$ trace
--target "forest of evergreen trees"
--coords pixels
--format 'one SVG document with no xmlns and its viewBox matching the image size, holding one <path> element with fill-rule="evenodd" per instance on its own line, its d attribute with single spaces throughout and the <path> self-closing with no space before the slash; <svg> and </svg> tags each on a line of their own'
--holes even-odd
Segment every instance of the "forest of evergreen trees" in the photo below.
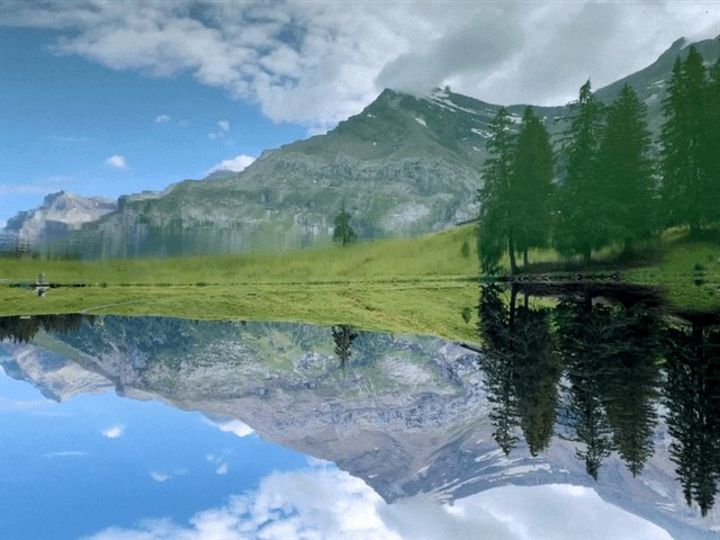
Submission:
<svg viewBox="0 0 720 540">
<path fill-rule="evenodd" d="M 544 124 L 530 106 L 526 109 L 517 134 L 507 109 L 501 108 L 491 123 L 487 147 L 489 154 L 484 166 L 484 184 L 479 192 L 480 224 L 479 254 L 484 272 L 494 272 L 503 254 L 508 253 L 512 274 L 519 268 L 516 258 L 519 253 L 527 266 L 529 249 L 553 246 L 561 256 L 581 256 L 589 262 L 593 251 L 611 245 L 622 245 L 626 254 L 631 254 L 638 242 L 654 238 L 667 227 L 688 227 L 691 235 L 696 235 L 703 229 L 720 225 L 720 61 L 706 69 L 701 54 L 691 46 L 685 58 L 676 60 L 663 105 L 664 120 L 658 142 L 653 140 L 647 124 L 645 105 L 629 85 L 624 86 L 612 104 L 605 106 L 593 96 L 589 80 L 581 87 L 570 124 L 555 152 Z"/>
<path fill-rule="evenodd" d="M 682 324 L 664 321 L 657 308 L 636 297 L 622 296 L 614 302 L 605 297 L 601 303 L 590 290 L 565 296 L 554 309 L 531 307 L 527 292 L 519 299 L 520 289 L 515 284 L 506 303 L 497 284 L 483 286 L 479 304 L 479 331 L 486 350 L 479 362 L 485 375 L 494 439 L 505 454 L 509 454 L 522 437 L 533 457 L 546 450 L 554 434 L 577 443 L 576 456 L 584 463 L 587 473 L 597 480 L 603 461 L 615 451 L 633 475 L 639 474 L 654 451 L 653 440 L 661 403 L 666 409 L 665 421 L 672 439 L 670 454 L 688 504 L 697 503 L 703 515 L 713 506 L 720 477 L 720 325 L 712 325 L 697 317 Z"/>
</svg>

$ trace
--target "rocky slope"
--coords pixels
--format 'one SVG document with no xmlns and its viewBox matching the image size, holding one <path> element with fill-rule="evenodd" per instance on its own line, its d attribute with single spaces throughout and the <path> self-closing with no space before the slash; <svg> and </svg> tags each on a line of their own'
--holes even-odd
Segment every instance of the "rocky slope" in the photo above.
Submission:
<svg viewBox="0 0 720 540">
<path fill-rule="evenodd" d="M 241 173 L 176 184 L 160 194 L 122 197 L 118 210 L 85 227 L 81 244 L 89 246 L 85 254 L 106 256 L 167 255 L 202 252 L 233 252 L 254 249 L 281 249 L 302 247 L 330 239 L 333 217 L 344 200 L 362 238 L 417 234 L 433 231 L 473 218 L 477 214 L 476 191 L 480 184 L 489 121 L 497 112 L 498 106 L 440 89 L 427 96 L 413 96 L 385 90 L 373 103 L 326 134 L 268 151 Z M 656 131 L 661 121 L 660 108 L 674 59 L 687 52 L 687 42 L 679 40 L 653 64 L 597 92 L 602 101 L 611 101 L 625 82 L 633 86 L 648 105 L 650 124 Z M 566 127 L 569 107 L 540 107 L 536 109 L 553 134 Z M 720 40 L 707 40 L 695 44 L 710 63 L 720 56 Z M 524 105 L 509 107 L 514 119 L 519 122 Z"/>
<path fill-rule="evenodd" d="M 20 214 L 7 225 L 21 240 L 41 245 L 60 242 L 64 250 L 67 232 L 82 227 L 82 232 L 72 232 L 72 246 L 86 256 L 133 256 L 290 249 L 330 241 L 333 218 L 344 201 L 353 217 L 353 224 L 362 238 L 408 235 L 435 231 L 477 216 L 476 192 L 481 183 L 481 167 L 485 158 L 489 122 L 500 106 L 439 89 L 427 96 L 414 96 L 386 90 L 360 114 L 347 119 L 330 132 L 265 152 L 242 173 L 215 174 L 203 180 L 185 180 L 159 193 L 146 193 L 122 197 L 115 212 L 108 201 L 86 200 L 66 194 L 51 195 L 41 209 Z M 661 123 L 661 105 L 675 58 L 686 54 L 688 42 L 679 39 L 650 66 L 597 91 L 598 98 L 609 103 L 625 83 L 633 86 L 648 106 L 649 123 L 656 133 Z M 535 108 L 551 132 L 558 135 L 566 126 L 571 106 Z M 694 43 L 708 62 L 714 62 L 720 55 L 719 39 Z M 513 119 L 518 123 L 525 105 L 509 106 Z"/>
<path fill-rule="evenodd" d="M 679 539 L 715 539 L 720 525 L 720 503 L 703 520 L 695 509 L 687 508 L 667 450 L 669 437 L 661 424 L 655 434 L 656 453 L 636 479 L 615 454 L 603 464 L 598 484 L 589 477 L 575 454 L 574 443 L 557 438 L 546 453 L 533 459 L 522 443 L 506 458 L 493 442 L 483 378 L 474 353 L 436 338 L 363 333 L 351 345 L 352 356 L 345 370 L 340 368 L 330 329 L 306 325 L 255 323 L 198 323 L 173 319 L 132 319 L 107 317 L 100 324 L 84 325 L 78 333 L 62 336 L 40 335 L 35 345 L 0 350 L 0 362 L 10 374 L 46 389 L 50 376 L 35 368 L 46 355 L 71 354 L 64 371 L 71 365 L 86 374 L 66 379 L 64 390 L 55 376 L 52 392 L 58 398 L 93 389 L 84 382 L 100 375 L 96 390 L 112 384 L 120 394 L 140 399 L 159 399 L 181 408 L 241 420 L 265 439 L 338 464 L 343 469 L 362 479 L 389 502 L 420 494 L 442 501 L 450 501 L 502 485 L 572 484 L 593 487 L 606 501 L 654 522 Z M 58 363 L 47 370 L 59 372 Z"/>
<path fill-rule="evenodd" d="M 71 232 L 79 230 L 82 224 L 95 221 L 107 214 L 116 210 L 116 203 L 105 198 L 95 197 L 84 197 L 62 191 L 46 196 L 42 205 L 35 209 L 18 213 L 15 217 L 9 219 L 3 231 L 6 235 L 14 237 L 15 243 L 20 246 L 43 250 L 49 245 L 53 245 L 59 251 L 61 246 L 67 247 L 67 241 Z"/>
</svg>

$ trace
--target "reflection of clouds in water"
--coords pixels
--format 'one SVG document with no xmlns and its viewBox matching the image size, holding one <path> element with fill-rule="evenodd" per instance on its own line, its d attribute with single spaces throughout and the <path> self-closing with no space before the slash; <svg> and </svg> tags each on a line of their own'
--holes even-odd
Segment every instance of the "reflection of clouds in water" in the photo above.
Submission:
<svg viewBox="0 0 720 540">
<path fill-rule="evenodd" d="M 133 529 L 108 528 L 91 536 L 92 540 L 234 540 L 253 538 L 285 540 L 294 538 L 317 539 L 393 540 L 403 538 L 422 539 L 476 539 L 478 535 L 495 540 L 565 540 L 581 538 L 585 540 L 605 540 L 626 538 L 631 530 L 633 540 L 669 540 L 670 536 L 658 527 L 602 501 L 593 490 L 575 486 L 553 485 L 526 488 L 511 486 L 491 490 L 442 506 L 416 499 L 389 506 L 362 481 L 334 468 L 323 467 L 292 472 L 274 473 L 263 479 L 257 491 L 232 497 L 226 506 L 203 511 L 192 517 L 187 525 L 178 525 L 167 520 L 145 521 Z"/>
<path fill-rule="evenodd" d="M 50 452 L 43 454 L 44 457 L 49 459 L 51 458 L 74 457 L 82 457 L 87 455 L 87 452 L 81 451 L 70 450 L 66 451 L 62 451 Z"/>
<path fill-rule="evenodd" d="M 255 433 L 253 429 L 242 421 L 236 419 L 215 417 L 208 417 L 207 423 L 217 428 L 223 432 L 231 433 L 241 438 Z"/>
<path fill-rule="evenodd" d="M 157 482 L 162 483 L 170 479 L 171 477 L 169 474 L 160 472 L 152 472 L 151 471 L 150 476 L 153 480 Z"/>
<path fill-rule="evenodd" d="M 101 431 L 102 436 L 106 438 L 113 439 L 119 438 L 123 435 L 125 427 L 122 425 L 114 425 L 106 428 Z"/>
</svg>

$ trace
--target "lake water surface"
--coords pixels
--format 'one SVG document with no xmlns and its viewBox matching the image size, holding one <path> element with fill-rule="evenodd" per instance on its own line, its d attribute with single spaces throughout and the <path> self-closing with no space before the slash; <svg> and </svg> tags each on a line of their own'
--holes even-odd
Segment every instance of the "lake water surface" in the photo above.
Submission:
<svg viewBox="0 0 720 540">
<path fill-rule="evenodd" d="M 104 539 L 367 538 L 616 539 L 719 538 L 720 506 L 715 499 L 720 468 L 720 331 L 714 316 L 667 312 L 652 292 L 596 288 L 559 291 L 528 287 L 511 290 L 488 284 L 479 291 L 477 341 L 473 344 L 452 343 L 434 337 L 363 332 L 344 324 L 331 327 L 286 323 L 192 321 L 169 318 L 92 317 L 77 315 L 0 318 L 0 463 L 4 464 L 0 495 L 0 538 L 31 540 L 86 538 Z"/>
</svg>

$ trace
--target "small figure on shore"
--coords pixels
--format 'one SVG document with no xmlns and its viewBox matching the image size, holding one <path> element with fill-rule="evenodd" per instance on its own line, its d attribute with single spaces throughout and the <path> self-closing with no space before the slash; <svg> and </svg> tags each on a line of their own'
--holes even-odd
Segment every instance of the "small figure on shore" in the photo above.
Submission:
<svg viewBox="0 0 720 540">
<path fill-rule="evenodd" d="M 34 287 L 37 294 L 39 298 L 44 298 L 49 286 L 46 280 L 44 273 L 40 273 L 38 277 L 37 281 Z"/>
</svg>

